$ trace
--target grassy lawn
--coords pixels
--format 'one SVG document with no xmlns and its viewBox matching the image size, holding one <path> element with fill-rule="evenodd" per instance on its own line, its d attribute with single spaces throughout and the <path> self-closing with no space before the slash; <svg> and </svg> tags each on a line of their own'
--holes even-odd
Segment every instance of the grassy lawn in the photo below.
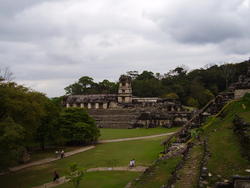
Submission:
<svg viewBox="0 0 250 188">
<path fill-rule="evenodd" d="M 133 137 L 146 136 L 159 134 L 171 132 L 176 131 L 179 129 L 177 128 L 154 128 L 148 129 L 144 128 L 132 129 L 118 129 L 102 128 L 101 130 L 100 128 L 101 135 L 100 140 L 114 139 L 123 138 Z M 32 153 L 31 154 L 31 162 L 38 160 L 55 156 L 55 151 L 56 149 L 52 148 L 54 149 L 47 149 L 43 151 L 36 151 Z M 65 150 L 63 151 L 67 152 L 81 148 L 79 147 L 67 147 L 63 149 Z"/>
<path fill-rule="evenodd" d="M 96 146 L 96 148 L 67 158 L 43 165 L 39 166 L 32 167 L 15 173 L 3 176 L 0 176 L 1 187 L 12 188 L 17 187 L 22 188 L 26 188 L 31 187 L 36 185 L 40 185 L 45 183 L 51 181 L 52 176 L 55 169 L 61 176 L 65 175 L 67 171 L 69 166 L 73 163 L 77 163 L 81 167 L 86 168 L 86 169 L 95 167 L 116 166 L 127 166 L 129 162 L 132 158 L 136 158 L 136 165 L 149 165 L 157 158 L 158 154 L 164 148 L 160 144 L 164 137 L 157 137 L 157 138 L 141 140 L 112 143 L 102 144 Z"/>
<path fill-rule="evenodd" d="M 102 128 L 100 130 L 101 135 L 99 139 L 100 140 L 114 139 L 123 138 L 136 137 L 145 136 L 154 135 L 171 132 L 177 131 L 180 128 L 176 128 L 149 128 L 148 129 L 144 128 L 128 129 L 120 129 Z"/>
<path fill-rule="evenodd" d="M 109 171 L 105 172 L 90 172 L 85 174 L 80 184 L 80 187 L 93 188 L 124 188 L 128 182 L 139 176 L 140 173 L 136 172 L 115 171 L 114 171 Z M 71 183 L 67 183 L 60 186 L 57 187 L 59 188 L 71 188 L 73 187 Z"/>
<path fill-rule="evenodd" d="M 163 185 L 167 183 L 168 180 L 172 177 L 172 173 L 175 169 L 178 164 L 181 160 L 181 157 L 179 156 L 177 157 L 171 158 L 166 160 L 162 160 L 155 164 L 149 172 L 142 175 L 138 181 L 134 180 L 131 188 L 159 188 Z"/>
</svg>

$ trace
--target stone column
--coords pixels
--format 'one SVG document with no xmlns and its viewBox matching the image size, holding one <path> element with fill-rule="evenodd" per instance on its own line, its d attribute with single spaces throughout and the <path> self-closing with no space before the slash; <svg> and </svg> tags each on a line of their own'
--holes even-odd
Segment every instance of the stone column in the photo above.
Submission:
<svg viewBox="0 0 250 188">
<path fill-rule="evenodd" d="M 88 103 L 88 107 L 86 108 L 91 109 L 91 103 Z"/>
<path fill-rule="evenodd" d="M 84 103 L 81 103 L 80 106 L 82 108 L 84 108 Z"/>
<path fill-rule="evenodd" d="M 107 105 L 108 107 L 107 103 L 103 103 L 103 109 L 107 109 Z"/>
<path fill-rule="evenodd" d="M 95 103 L 95 109 L 99 109 L 99 103 Z"/>
<path fill-rule="evenodd" d="M 68 103 L 66 103 L 66 108 L 69 108 L 70 106 L 70 104 Z"/>
</svg>

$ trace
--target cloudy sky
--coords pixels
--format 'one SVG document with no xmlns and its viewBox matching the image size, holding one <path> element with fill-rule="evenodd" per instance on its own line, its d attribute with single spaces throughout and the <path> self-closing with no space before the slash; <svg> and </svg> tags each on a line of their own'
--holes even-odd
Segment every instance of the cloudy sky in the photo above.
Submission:
<svg viewBox="0 0 250 188">
<path fill-rule="evenodd" d="M 45 93 L 50 97 L 64 95 L 64 87 L 76 81 L 79 77 L 87 75 L 92 77 L 97 81 L 108 79 L 114 81 L 118 80 L 119 75 L 129 70 L 149 70 L 156 72 L 165 73 L 179 65 L 187 65 L 190 69 L 202 67 L 208 64 L 219 64 L 225 62 L 239 62 L 250 58 L 250 0 L 0 0 L 0 67 L 8 66 L 14 74 L 16 82 Z"/>
</svg>

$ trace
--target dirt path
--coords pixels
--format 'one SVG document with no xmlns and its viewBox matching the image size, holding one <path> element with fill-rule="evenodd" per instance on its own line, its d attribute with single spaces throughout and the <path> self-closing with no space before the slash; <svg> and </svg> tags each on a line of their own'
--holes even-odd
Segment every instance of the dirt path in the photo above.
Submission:
<svg viewBox="0 0 250 188">
<path fill-rule="evenodd" d="M 40 160 L 36 161 L 21 165 L 10 168 L 9 169 L 10 172 L 14 172 L 27 168 L 34 166 L 40 165 L 55 161 L 61 159 L 59 158 L 47 158 Z M 170 133 L 166 133 L 154 135 L 148 136 L 137 137 L 127 138 L 117 139 L 105 140 L 101 140 L 97 142 L 100 144 L 116 142 L 129 141 L 134 140 L 147 139 L 164 136 L 167 136 L 175 133 L 176 132 L 172 132 Z M 65 157 L 68 157 L 79 153 L 84 152 L 91 149 L 95 148 L 95 146 L 93 145 L 85 147 L 75 150 L 68 152 L 65 153 Z M 0 175 L 4 175 L 7 173 L 1 173 Z"/>
<path fill-rule="evenodd" d="M 126 167 L 105 167 L 91 168 L 86 171 L 87 172 L 104 171 L 126 171 L 139 172 L 143 172 L 149 167 L 141 166 L 137 166 L 132 168 Z M 51 182 L 38 186 L 32 187 L 35 188 L 49 188 L 58 186 L 65 183 L 69 181 L 70 180 L 68 180 L 64 177 L 66 176 L 59 178 L 59 180 L 55 182 Z"/>
<path fill-rule="evenodd" d="M 177 172 L 177 180 L 174 186 L 176 188 L 190 188 L 197 187 L 200 169 L 200 166 L 202 158 L 202 154 L 203 150 L 202 145 L 196 145 L 192 147 L 189 152 L 186 160 L 184 163 L 183 167 Z"/>
<path fill-rule="evenodd" d="M 164 133 L 155 135 L 145 136 L 138 137 L 126 138 L 117 139 L 105 140 L 101 140 L 97 142 L 99 143 L 106 143 L 117 142 L 128 141 L 135 140 L 146 139 L 158 137 L 163 136 L 168 136 L 173 134 L 176 132 L 171 132 L 169 133 Z"/>
<path fill-rule="evenodd" d="M 44 164 L 55 161 L 60 159 L 59 157 L 55 158 L 54 156 L 54 158 L 50 157 L 52 158 L 47 158 L 40 160 L 32 162 L 25 164 L 10 168 L 8 169 L 12 172 L 15 172 L 23 169 L 26 168 L 33 166 L 41 165 Z M 66 152 L 64 156 L 67 157 L 71 156 L 75 154 L 89 150 L 95 148 L 95 146 L 89 146 L 85 147 L 75 150 L 68 152 Z"/>
</svg>

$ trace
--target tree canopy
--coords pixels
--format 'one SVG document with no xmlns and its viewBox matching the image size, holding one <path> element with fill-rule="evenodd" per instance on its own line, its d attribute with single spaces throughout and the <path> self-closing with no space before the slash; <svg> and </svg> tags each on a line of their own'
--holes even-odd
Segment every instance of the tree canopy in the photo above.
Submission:
<svg viewBox="0 0 250 188">
<path fill-rule="evenodd" d="M 99 131 L 96 126 L 94 120 L 88 116 L 87 112 L 82 109 L 67 109 L 63 110 L 61 102 L 62 97 L 55 98 L 51 99 L 42 93 L 34 91 L 21 85 L 19 85 L 14 82 L 10 82 L 1 77 L 0 84 L 0 165 L 0 172 L 5 168 L 22 160 L 24 155 L 28 152 L 38 148 L 45 149 L 47 145 L 56 147 L 65 144 L 88 144 L 96 141 L 99 135 Z"/>
<path fill-rule="evenodd" d="M 182 65 L 161 75 L 160 73 L 155 73 L 146 70 L 141 73 L 137 71 L 128 71 L 127 75 L 131 76 L 132 80 L 132 87 L 133 95 L 139 97 L 161 97 L 165 98 L 171 96 L 179 99 L 183 104 L 198 107 L 205 105 L 210 100 L 220 92 L 226 90 L 229 85 L 237 80 L 240 74 L 246 74 L 247 68 L 250 64 L 249 60 L 244 62 L 235 64 L 225 63 L 221 65 L 208 65 L 203 68 L 196 69 L 189 71 L 187 67 Z M 118 84 L 107 80 L 102 81 L 104 82 L 95 83 L 92 78 L 84 76 L 85 84 L 81 87 L 81 78 L 75 83 L 65 88 L 67 94 L 82 94 L 117 93 Z"/>
</svg>

